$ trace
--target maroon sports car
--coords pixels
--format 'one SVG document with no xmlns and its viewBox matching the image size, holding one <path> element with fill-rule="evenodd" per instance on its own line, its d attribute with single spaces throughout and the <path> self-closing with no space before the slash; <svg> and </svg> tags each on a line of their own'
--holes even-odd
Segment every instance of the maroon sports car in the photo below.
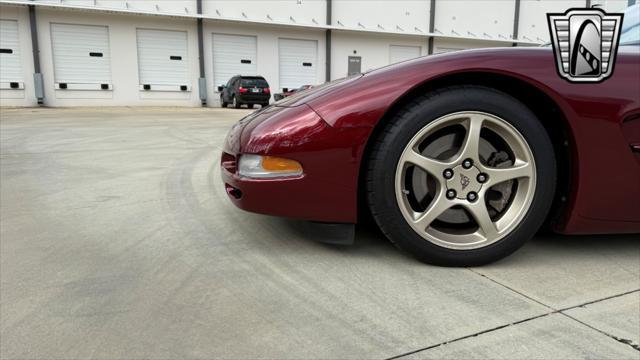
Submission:
<svg viewBox="0 0 640 360">
<path fill-rule="evenodd" d="M 327 223 L 354 224 L 370 213 L 391 242 L 423 261 L 436 264 L 464 266 L 488 263 L 512 253 L 544 225 L 562 234 L 640 233 L 640 44 L 638 25 L 624 27 L 613 75 L 602 83 L 572 84 L 557 75 L 552 47 L 472 50 L 415 59 L 316 87 L 245 117 L 229 131 L 222 156 L 222 178 L 231 200 L 239 207 L 249 211 Z M 636 32 L 624 34 L 625 28 Z"/>
</svg>

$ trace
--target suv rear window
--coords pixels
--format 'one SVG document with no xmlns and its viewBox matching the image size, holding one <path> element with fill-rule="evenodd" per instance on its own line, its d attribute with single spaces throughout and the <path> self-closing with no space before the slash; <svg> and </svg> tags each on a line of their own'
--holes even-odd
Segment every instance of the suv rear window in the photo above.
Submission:
<svg viewBox="0 0 640 360">
<path fill-rule="evenodd" d="M 256 87 L 265 88 L 269 87 L 268 83 L 264 79 L 254 78 L 250 78 L 246 79 L 246 78 L 241 80 L 241 86 L 244 87 Z"/>
</svg>

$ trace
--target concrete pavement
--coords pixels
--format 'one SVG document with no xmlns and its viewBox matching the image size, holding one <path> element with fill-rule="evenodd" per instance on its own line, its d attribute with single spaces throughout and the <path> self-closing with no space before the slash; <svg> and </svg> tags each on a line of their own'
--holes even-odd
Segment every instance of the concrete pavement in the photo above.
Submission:
<svg viewBox="0 0 640 360">
<path fill-rule="evenodd" d="M 229 203 L 219 177 L 219 151 L 228 127 L 248 111 L 227 109 L 73 109 L 0 109 L 0 356 L 4 359 L 31 358 L 325 358 L 573 358 L 640 359 L 640 244 L 638 236 L 537 237 L 513 256 L 487 267 L 467 269 L 439 268 L 418 263 L 395 250 L 375 228 L 358 229 L 356 246 L 344 247 L 315 243 L 293 221 L 242 212 Z"/>
</svg>

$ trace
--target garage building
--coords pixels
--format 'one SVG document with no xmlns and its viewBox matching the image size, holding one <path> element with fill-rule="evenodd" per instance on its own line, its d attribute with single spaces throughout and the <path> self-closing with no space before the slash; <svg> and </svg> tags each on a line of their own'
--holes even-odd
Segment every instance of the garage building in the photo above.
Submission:
<svg viewBox="0 0 640 360">
<path fill-rule="evenodd" d="M 636 0 L 514 0 L 486 1 L 414 0 L 376 1 L 373 7 L 360 0 L 183 0 L 175 1 L 153 0 L 0 0 L 0 106 L 7 106 L 203 106 L 220 106 L 217 87 L 236 74 L 265 76 L 274 92 L 327 81 L 417 57 L 470 48 L 504 46 L 535 46 L 549 41 L 545 13 L 563 11 L 569 8 L 599 5 L 608 11 L 620 11 Z"/>
</svg>

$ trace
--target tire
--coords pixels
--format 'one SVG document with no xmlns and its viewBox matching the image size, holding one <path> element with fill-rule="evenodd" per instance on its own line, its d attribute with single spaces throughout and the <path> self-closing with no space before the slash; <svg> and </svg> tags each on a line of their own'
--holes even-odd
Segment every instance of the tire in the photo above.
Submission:
<svg viewBox="0 0 640 360">
<path fill-rule="evenodd" d="M 223 96 L 220 96 L 221 107 L 223 108 L 227 108 L 228 107 L 228 103 L 224 101 L 224 100 Z"/>
<path fill-rule="evenodd" d="M 235 109 L 239 109 L 241 107 L 241 103 L 238 102 L 236 97 L 234 95 L 232 98 L 232 102 L 233 106 Z"/>
<path fill-rule="evenodd" d="M 254 108 L 254 104 L 249 104 L 247 105 L 249 109 L 253 109 Z"/>
<path fill-rule="evenodd" d="M 446 266 L 475 266 L 490 263 L 511 254 L 532 237 L 544 222 L 553 199 L 556 183 L 556 166 L 552 143 L 543 126 L 530 109 L 509 95 L 490 88 L 477 86 L 455 86 L 422 95 L 406 105 L 387 123 L 372 144 L 366 170 L 366 196 L 371 213 L 383 233 L 400 249 L 427 263 Z M 444 143 L 443 139 L 461 138 L 454 131 L 464 131 L 458 150 L 444 151 L 437 159 L 426 153 L 428 148 Z M 417 200 L 419 187 L 429 187 L 434 196 L 424 196 L 423 200 L 431 198 L 426 206 Z M 491 207 L 496 193 L 501 194 L 500 205 L 504 201 L 505 193 L 509 193 L 501 211 Z M 472 128 L 482 130 L 483 136 L 478 135 L 478 146 L 473 146 Z M 472 153 L 475 147 L 478 153 L 476 162 L 463 162 L 464 157 Z M 446 221 L 460 221 L 460 217 L 468 219 L 455 225 L 469 230 L 449 230 L 455 228 Z M 481 149 L 493 148 L 492 157 L 482 156 Z M 490 165 L 492 161 L 502 157 L 505 165 Z M 421 185 L 421 176 L 431 180 L 433 185 Z M 506 147 L 503 152 L 493 145 Z M 503 192 L 496 192 L 498 183 Z M 456 218 L 452 217 L 451 212 L 456 212 Z"/>
</svg>

